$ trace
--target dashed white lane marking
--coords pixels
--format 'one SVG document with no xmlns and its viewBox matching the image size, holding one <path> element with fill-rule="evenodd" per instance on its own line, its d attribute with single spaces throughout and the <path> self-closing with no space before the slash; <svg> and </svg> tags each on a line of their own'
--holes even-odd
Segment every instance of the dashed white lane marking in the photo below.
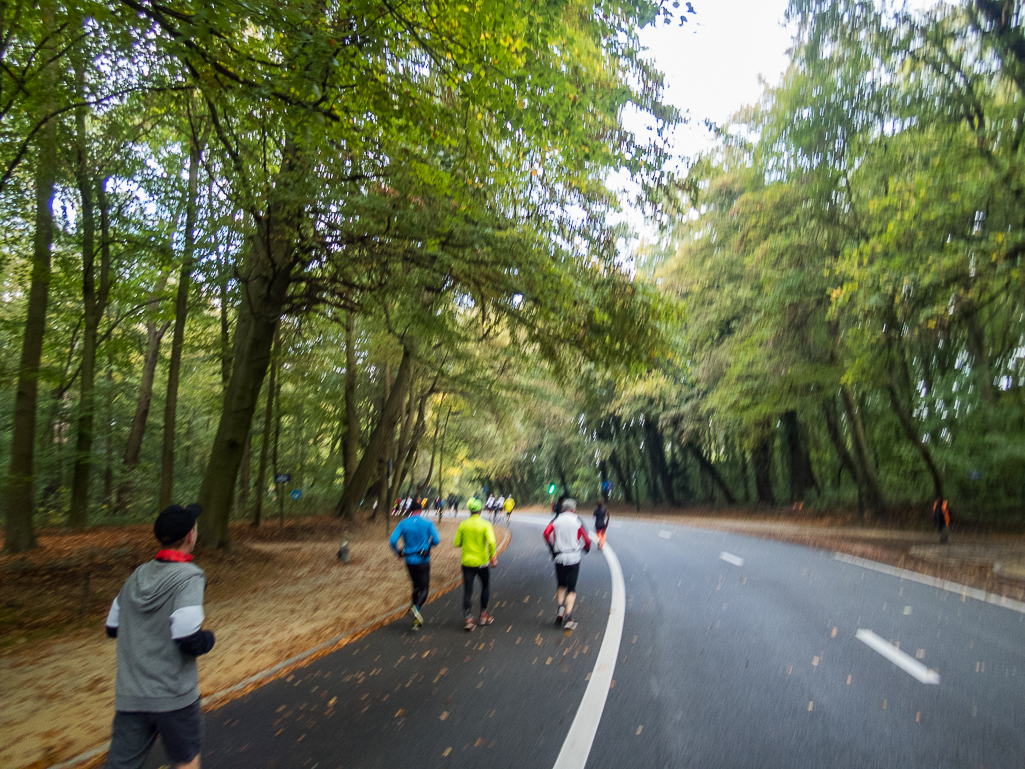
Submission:
<svg viewBox="0 0 1025 769">
<path fill-rule="evenodd" d="M 842 553 L 836 553 L 833 557 L 837 560 L 871 570 L 934 587 L 950 592 L 958 594 L 1025 614 L 1025 602 L 1018 601 L 1007 597 L 984 591 L 954 582 L 895 567 Z"/>
<path fill-rule="evenodd" d="M 740 557 L 725 551 L 722 551 L 719 556 L 720 559 L 741 568 L 745 563 L 744 559 Z"/>
<path fill-rule="evenodd" d="M 621 566 L 611 546 L 607 542 L 602 551 L 609 567 L 612 579 L 612 595 L 606 631 L 588 685 L 553 769 L 584 769 L 593 743 L 611 685 L 622 636 L 625 614 L 625 584 Z"/>
<path fill-rule="evenodd" d="M 940 678 L 938 673 L 929 669 L 924 665 L 878 636 L 871 629 L 857 629 L 855 637 L 902 669 L 916 679 L 925 684 L 940 684 Z"/>
<path fill-rule="evenodd" d="M 659 538 L 670 539 L 672 535 L 670 531 L 662 530 L 658 533 Z"/>
</svg>

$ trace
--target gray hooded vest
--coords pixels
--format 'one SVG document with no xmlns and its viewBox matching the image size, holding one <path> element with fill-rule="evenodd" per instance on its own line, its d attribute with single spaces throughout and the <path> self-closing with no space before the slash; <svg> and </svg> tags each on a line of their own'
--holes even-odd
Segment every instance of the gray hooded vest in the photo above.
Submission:
<svg viewBox="0 0 1025 769">
<path fill-rule="evenodd" d="M 117 630 L 117 671 L 115 691 L 115 710 L 131 712 L 166 712 L 189 706 L 199 698 L 198 670 L 195 656 L 183 652 L 175 642 L 198 631 L 204 619 L 202 605 L 206 579 L 204 571 L 192 563 L 155 561 L 141 564 L 126 582 L 111 608 L 106 625 Z"/>
</svg>

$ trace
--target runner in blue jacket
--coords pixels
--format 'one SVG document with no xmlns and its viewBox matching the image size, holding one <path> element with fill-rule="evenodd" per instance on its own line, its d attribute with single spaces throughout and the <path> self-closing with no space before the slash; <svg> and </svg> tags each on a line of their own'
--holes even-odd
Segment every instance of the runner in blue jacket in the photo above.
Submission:
<svg viewBox="0 0 1025 769">
<path fill-rule="evenodd" d="M 430 574 L 430 549 L 440 543 L 439 534 L 435 524 L 422 516 L 421 501 L 413 500 L 409 516 L 400 521 L 390 537 L 389 544 L 399 557 L 404 557 L 412 583 L 412 604 L 409 612 L 413 619 L 412 630 L 419 630 L 423 624 L 421 609 L 428 598 Z M 402 549 L 397 545 L 402 539 Z"/>
</svg>

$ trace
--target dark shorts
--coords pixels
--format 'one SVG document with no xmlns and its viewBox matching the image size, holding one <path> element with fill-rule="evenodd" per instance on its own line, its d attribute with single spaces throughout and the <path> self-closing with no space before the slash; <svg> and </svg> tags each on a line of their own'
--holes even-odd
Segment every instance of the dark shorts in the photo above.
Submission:
<svg viewBox="0 0 1025 769">
<path fill-rule="evenodd" d="M 137 769 L 143 766 L 159 733 L 168 758 L 172 764 L 188 763 L 199 754 L 203 743 L 204 725 L 198 698 L 191 706 L 168 712 L 136 712 L 116 711 L 113 723 L 111 741 L 105 765 L 106 769 Z"/>
<path fill-rule="evenodd" d="M 579 563 L 568 565 L 555 563 L 555 567 L 558 587 L 564 587 L 569 592 L 575 592 L 577 583 L 580 565 Z"/>
</svg>

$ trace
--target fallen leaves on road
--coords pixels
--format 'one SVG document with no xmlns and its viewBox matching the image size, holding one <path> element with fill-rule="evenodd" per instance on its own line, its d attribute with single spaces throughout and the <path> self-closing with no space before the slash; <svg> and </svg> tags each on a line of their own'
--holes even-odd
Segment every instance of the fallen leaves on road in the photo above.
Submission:
<svg viewBox="0 0 1025 769">
<path fill-rule="evenodd" d="M 116 644 L 105 637 L 101 627 L 110 603 L 132 570 L 157 552 L 150 525 L 127 527 L 99 527 L 80 533 L 41 532 L 40 548 L 24 555 L 0 557 L 0 590 L 6 610 L 0 614 L 0 730 L 5 737 L 0 747 L 0 767 L 25 767 L 41 761 L 48 767 L 108 740 L 112 716 Z M 373 620 L 409 601 L 409 576 L 388 546 L 382 521 L 355 524 L 324 517 L 288 521 L 283 529 L 272 523 L 255 530 L 246 522 L 233 523 L 231 551 L 197 551 L 196 562 L 208 573 L 205 626 L 217 633 L 217 647 L 200 661 L 200 682 L 204 696 L 222 690 L 282 661 Z M 459 578 L 459 551 L 450 546 L 456 523 L 448 519 L 442 523 L 442 545 L 434 553 L 431 592 Z M 334 558 L 340 538 L 349 539 L 352 557 L 347 565 Z M 428 603 L 428 622 L 434 620 Z"/>
</svg>

